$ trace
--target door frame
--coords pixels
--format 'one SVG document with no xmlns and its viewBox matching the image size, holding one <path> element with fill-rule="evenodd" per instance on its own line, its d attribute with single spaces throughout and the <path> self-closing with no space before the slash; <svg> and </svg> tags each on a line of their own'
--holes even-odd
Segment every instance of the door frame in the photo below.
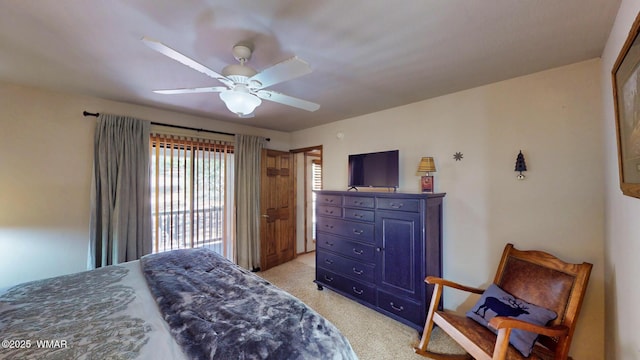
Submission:
<svg viewBox="0 0 640 360">
<path fill-rule="evenodd" d="M 311 200 L 307 195 L 306 189 L 310 186 L 308 183 L 309 179 L 307 177 L 307 161 L 304 161 L 304 167 L 303 171 L 304 177 L 303 187 L 302 191 L 304 192 L 304 218 L 303 222 L 304 234 L 304 249 L 302 253 L 310 252 L 307 247 L 309 243 L 307 228 L 310 220 L 307 215 L 308 213 L 306 210 Z M 309 154 L 313 154 L 314 157 L 319 157 L 321 165 L 323 162 L 323 145 L 317 145 L 308 147 L 293 149 L 289 151 L 294 155 L 294 159 L 297 160 L 297 154 L 303 153 L 306 159 Z M 294 177 L 294 201 L 297 207 L 297 199 L 299 190 L 297 187 L 297 178 L 298 172 L 297 165 L 297 161 L 294 161 L 295 172 Z M 297 227 L 297 219 L 296 221 L 296 229 Z M 296 250 L 296 257 L 297 255 L 297 248 Z M 296 245 L 297 243 L 297 237 L 296 239 Z"/>
</svg>

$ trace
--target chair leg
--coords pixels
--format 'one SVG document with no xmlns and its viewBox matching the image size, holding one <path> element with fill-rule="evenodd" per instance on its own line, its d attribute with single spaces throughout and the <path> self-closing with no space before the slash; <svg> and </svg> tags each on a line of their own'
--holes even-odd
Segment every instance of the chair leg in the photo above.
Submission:
<svg viewBox="0 0 640 360">
<path fill-rule="evenodd" d="M 471 359 L 470 354 L 445 354 L 432 352 L 427 350 L 428 345 L 431 337 L 434 325 L 434 315 L 440 301 L 444 285 L 436 284 L 434 290 L 427 315 L 421 340 L 418 346 L 414 348 L 415 352 L 416 353 L 429 358 L 437 360 L 452 360 Z"/>
<path fill-rule="evenodd" d="M 509 339 L 511 331 L 511 328 L 503 328 L 498 331 L 492 359 L 506 359 L 507 350 L 509 345 Z"/>
<path fill-rule="evenodd" d="M 416 353 L 424 353 L 427 349 L 428 344 L 430 340 L 434 324 L 433 320 L 435 312 L 439 304 L 443 289 L 443 286 L 439 284 L 435 284 L 434 290 L 430 304 L 429 310 L 428 310 L 422 337 L 418 347 L 415 348 Z"/>
</svg>

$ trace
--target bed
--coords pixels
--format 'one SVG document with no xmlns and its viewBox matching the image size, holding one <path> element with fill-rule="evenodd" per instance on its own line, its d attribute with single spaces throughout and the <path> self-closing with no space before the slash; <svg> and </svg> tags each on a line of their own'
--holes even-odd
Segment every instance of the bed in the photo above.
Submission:
<svg viewBox="0 0 640 360">
<path fill-rule="evenodd" d="M 21 284 L 0 293 L 0 358 L 6 359 L 358 359 L 348 341 L 334 325 L 296 298 L 261 278 L 207 249 L 191 249 L 148 255 L 136 261 L 89 271 Z"/>
</svg>

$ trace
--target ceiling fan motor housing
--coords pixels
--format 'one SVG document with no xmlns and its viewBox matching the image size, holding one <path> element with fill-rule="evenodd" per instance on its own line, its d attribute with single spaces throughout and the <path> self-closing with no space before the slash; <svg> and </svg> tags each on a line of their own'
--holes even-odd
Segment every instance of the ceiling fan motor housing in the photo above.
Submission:
<svg viewBox="0 0 640 360">
<path fill-rule="evenodd" d="M 241 63 L 239 64 L 230 64 L 223 68 L 222 74 L 233 81 L 237 84 L 247 84 L 248 78 L 249 78 L 257 74 L 257 71 L 251 67 L 244 64 L 251 58 L 252 50 L 250 44 L 238 43 L 233 47 L 233 54 L 235 59 Z"/>
<path fill-rule="evenodd" d="M 236 83 L 240 83 L 247 84 L 247 79 L 257 74 L 257 71 L 249 66 L 237 64 L 231 64 L 223 68 L 222 73 L 224 76 L 230 79 Z"/>
</svg>

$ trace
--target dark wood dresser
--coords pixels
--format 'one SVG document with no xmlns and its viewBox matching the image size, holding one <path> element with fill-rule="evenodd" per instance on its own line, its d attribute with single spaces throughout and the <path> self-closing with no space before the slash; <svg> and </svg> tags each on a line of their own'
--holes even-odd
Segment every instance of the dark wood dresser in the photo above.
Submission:
<svg viewBox="0 0 640 360">
<path fill-rule="evenodd" d="M 442 209 L 444 193 L 426 194 L 331 191 L 317 191 L 316 206 L 316 284 L 320 290 L 326 287 L 390 317 L 421 331 L 424 325 L 428 303 L 434 288 L 423 281 L 427 275 L 442 276 Z"/>
</svg>

